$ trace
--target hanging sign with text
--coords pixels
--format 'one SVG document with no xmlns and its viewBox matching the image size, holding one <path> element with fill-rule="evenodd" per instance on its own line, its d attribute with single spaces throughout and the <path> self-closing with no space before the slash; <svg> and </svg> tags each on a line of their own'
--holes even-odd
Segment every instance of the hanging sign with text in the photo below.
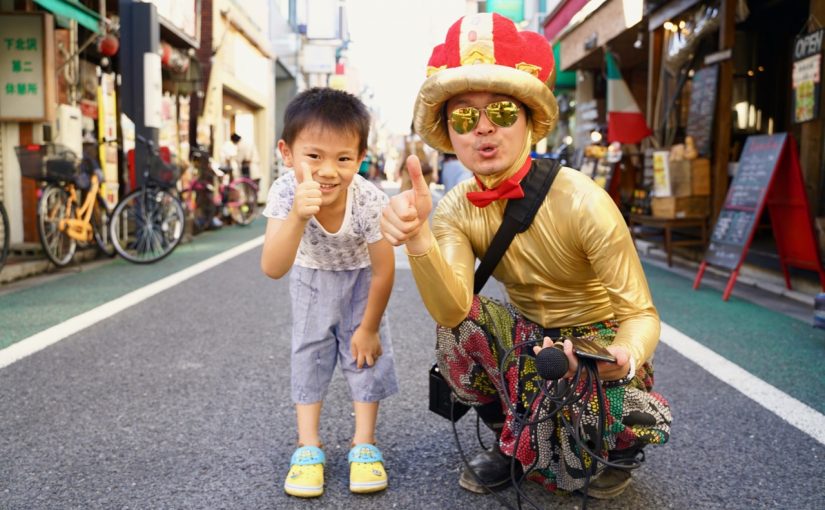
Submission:
<svg viewBox="0 0 825 510">
<path fill-rule="evenodd" d="M 820 29 L 814 32 L 797 37 L 794 42 L 792 79 L 793 97 L 793 106 L 794 122 L 798 123 L 810 121 L 818 117 L 819 111 L 819 103 L 821 84 L 821 71 L 823 38 L 825 34 L 825 29 Z"/>
<path fill-rule="evenodd" d="M 0 19 L 0 120 L 35 121 L 45 120 L 47 114 L 45 72 L 45 36 L 44 19 L 41 15 L 21 14 L 1 14 Z"/>
<path fill-rule="evenodd" d="M 686 134 L 693 137 L 698 154 L 703 157 L 709 157 L 711 153 L 715 111 L 718 86 L 719 66 L 713 65 L 696 71 L 692 80 Z"/>
</svg>

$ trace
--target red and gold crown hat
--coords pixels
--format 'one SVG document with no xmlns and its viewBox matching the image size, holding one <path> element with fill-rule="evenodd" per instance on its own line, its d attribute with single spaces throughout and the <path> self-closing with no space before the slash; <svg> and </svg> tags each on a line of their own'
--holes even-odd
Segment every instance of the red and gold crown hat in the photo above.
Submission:
<svg viewBox="0 0 825 510">
<path fill-rule="evenodd" d="M 513 22 L 504 16 L 492 13 L 480 13 L 461 18 L 449 28 L 444 44 L 435 46 L 428 64 L 426 81 L 421 86 L 414 108 L 414 128 L 426 143 L 442 152 L 454 152 L 449 137 L 443 116 L 443 105 L 452 97 L 462 93 L 477 91 L 501 94 L 515 98 L 529 109 L 533 142 L 540 140 L 555 127 L 558 115 L 558 108 L 552 89 L 555 83 L 556 71 L 551 47 L 543 36 L 535 32 L 519 32 Z"/>
</svg>

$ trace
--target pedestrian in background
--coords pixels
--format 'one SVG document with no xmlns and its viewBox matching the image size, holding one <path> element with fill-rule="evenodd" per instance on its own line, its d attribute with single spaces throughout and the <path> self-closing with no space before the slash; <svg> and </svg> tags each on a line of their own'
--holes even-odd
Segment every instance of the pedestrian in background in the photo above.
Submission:
<svg viewBox="0 0 825 510">
<path fill-rule="evenodd" d="M 462 181 L 472 178 L 472 174 L 458 159 L 454 154 L 448 153 L 444 154 L 441 172 L 441 182 L 444 186 L 444 194 L 448 193 L 455 186 Z"/>
<path fill-rule="evenodd" d="M 236 133 L 231 133 L 229 140 L 225 141 L 221 147 L 221 165 L 223 165 L 233 169 L 233 171 L 240 168 L 240 161 L 238 158 L 238 146 L 241 140 L 241 136 Z"/>
<path fill-rule="evenodd" d="M 437 165 L 437 152 L 426 146 L 422 139 L 415 132 L 411 125 L 411 133 L 404 138 L 404 150 L 399 165 L 398 174 L 401 180 L 400 191 L 410 190 L 412 186 L 409 173 L 405 164 L 406 159 L 411 155 L 415 155 L 421 163 L 422 172 L 425 180 L 428 186 L 433 182 L 438 182 Z"/>
<path fill-rule="evenodd" d="M 441 373 L 461 401 L 472 406 L 497 437 L 492 449 L 476 455 L 461 472 L 459 483 L 464 489 L 481 493 L 519 481 L 521 471 L 553 493 L 584 490 L 592 497 L 607 499 L 620 495 L 631 481 L 631 468 L 639 467 L 644 446 L 668 441 L 672 413 L 666 401 L 653 391 L 652 357 L 659 339 L 660 324 L 638 255 L 622 215 L 606 192 L 581 173 L 546 159 L 532 161 L 529 148 L 554 128 L 559 111 L 551 89 L 555 72 L 551 46 L 539 33 L 518 30 L 512 21 L 497 14 L 484 13 L 463 17 L 450 28 L 444 43 L 435 47 L 414 107 L 415 129 L 429 145 L 443 152 L 454 152 L 477 179 L 463 181 L 440 201 L 431 222 L 432 199 L 416 156 L 406 160 L 413 188 L 393 197 L 383 214 L 382 230 L 393 245 L 405 244 L 413 275 L 426 307 L 437 324 L 436 358 Z M 531 171 L 555 178 L 527 230 L 516 237 L 492 273 L 505 287 L 510 303 L 505 304 L 473 292 L 475 261 L 486 252 L 502 220 L 507 203 L 526 196 L 521 182 Z M 560 392 L 565 383 L 581 401 L 561 403 L 543 390 L 547 382 L 538 377 L 534 357 L 563 337 L 582 337 L 605 348 L 616 362 L 599 362 L 579 384 L 567 384 L 580 364 L 569 338 L 560 343 L 569 369 L 555 388 Z M 577 415 L 572 427 L 564 419 Z"/>
<path fill-rule="evenodd" d="M 357 173 L 365 154 L 370 120 L 366 107 L 353 95 L 338 90 L 314 88 L 297 95 L 286 108 L 282 138 L 277 144 L 286 165 L 294 170 L 278 178 L 270 188 L 264 214 L 268 219 L 261 262 L 262 271 L 271 278 L 280 278 L 290 271 L 292 310 L 291 395 L 296 407 L 298 441 L 284 485 L 286 493 L 300 497 L 314 497 L 323 494 L 325 453 L 318 433 L 322 402 L 337 363 L 350 387 L 354 407 L 355 429 L 348 457 L 350 464 L 350 491 L 357 493 L 379 492 L 388 486 L 381 453 L 374 443 L 379 402 L 398 391 L 388 324 L 385 313 L 394 280 L 394 254 L 391 245 L 381 237 L 380 222 L 381 208 L 388 202 L 385 194 Z"/>
<path fill-rule="evenodd" d="M 237 158 L 240 164 L 241 176 L 252 179 L 256 182 L 260 181 L 261 177 L 259 157 L 255 145 L 249 141 L 242 138 L 237 142 Z"/>
</svg>

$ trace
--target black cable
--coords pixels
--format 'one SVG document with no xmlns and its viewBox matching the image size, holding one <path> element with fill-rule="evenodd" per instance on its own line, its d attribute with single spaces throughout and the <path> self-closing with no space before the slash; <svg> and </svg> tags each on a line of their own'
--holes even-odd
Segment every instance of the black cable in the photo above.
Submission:
<svg viewBox="0 0 825 510">
<path fill-rule="evenodd" d="M 480 430 L 480 424 L 481 420 L 480 416 L 477 412 L 476 415 L 476 434 L 479 445 L 481 446 L 483 450 L 486 450 L 487 448 L 481 436 Z"/>
<path fill-rule="evenodd" d="M 453 415 L 454 406 L 451 406 L 450 411 L 453 433 L 457 448 L 465 467 L 476 481 L 487 489 L 487 491 L 491 494 L 505 507 L 511 510 L 516 510 L 513 506 L 489 487 L 485 485 L 472 468 L 464 453 L 457 430 L 456 422 Z"/>
<path fill-rule="evenodd" d="M 582 510 L 586 508 L 589 482 L 599 463 L 621 469 L 632 469 L 639 466 L 641 461 L 635 459 L 619 459 L 623 462 L 614 462 L 606 459 L 594 452 L 601 452 L 604 439 L 604 427 L 607 415 L 606 406 L 606 395 L 597 368 L 596 361 L 580 357 L 576 372 L 560 396 L 555 394 L 560 385 L 558 381 L 537 381 L 539 390 L 530 399 L 523 415 L 518 410 L 522 395 L 516 395 L 516 402 L 511 398 L 504 374 L 507 361 L 516 350 L 537 344 L 543 340 L 531 340 L 517 343 L 505 350 L 498 337 L 485 332 L 495 343 L 499 352 L 503 352 L 499 364 L 499 383 L 502 390 L 501 398 L 517 430 L 514 450 L 510 460 L 510 473 L 512 485 L 516 491 L 517 509 L 522 510 L 521 498 L 538 510 L 539 506 L 524 493 L 522 484 L 536 467 L 540 453 L 536 451 L 536 460 L 528 467 L 523 469 L 522 477 L 516 477 L 517 454 L 524 430 L 559 416 L 561 424 L 579 449 L 578 456 L 585 475 L 584 486 L 582 490 Z M 588 435 L 582 427 L 581 421 L 585 413 L 584 407 L 576 414 L 574 405 L 581 401 L 586 405 L 594 396 L 594 387 L 598 405 L 596 436 L 592 449 L 587 445 Z M 462 460 L 472 476 L 492 494 L 506 508 L 513 510 L 513 506 L 489 487 L 485 485 L 470 466 L 462 448 L 455 423 L 453 419 L 453 434 Z M 542 407 L 546 412 L 546 417 L 529 420 L 525 419 L 532 414 L 535 401 L 540 396 L 544 397 L 534 412 L 540 417 Z M 480 418 L 477 414 L 476 432 L 479 443 L 483 448 L 479 424 Z M 566 408 L 570 410 L 573 423 L 561 411 Z M 517 391 L 521 385 L 521 371 L 517 370 Z M 592 459 L 591 465 L 585 468 L 585 454 Z M 530 382 L 541 377 L 535 374 Z M 520 353 L 519 358 L 530 356 Z M 582 385 L 582 391 L 577 390 Z M 552 404 L 553 409 L 547 409 Z M 451 406 L 451 419 L 453 411 Z"/>
</svg>

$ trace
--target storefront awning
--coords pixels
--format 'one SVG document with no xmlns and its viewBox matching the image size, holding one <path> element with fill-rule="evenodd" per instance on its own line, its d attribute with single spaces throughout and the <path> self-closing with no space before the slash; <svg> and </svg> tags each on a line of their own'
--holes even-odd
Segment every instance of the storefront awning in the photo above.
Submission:
<svg viewBox="0 0 825 510">
<path fill-rule="evenodd" d="M 632 44 L 637 33 L 629 31 L 644 19 L 644 4 L 639 0 L 590 0 L 584 9 L 575 16 L 557 39 L 560 44 L 560 70 L 570 70 L 576 68 L 600 68 L 603 62 L 601 48 L 609 44 L 614 44 L 614 40 L 625 34 Z M 595 62 L 591 59 L 585 60 L 590 56 L 596 56 Z"/>
<path fill-rule="evenodd" d="M 561 71 L 561 52 L 560 43 L 555 43 L 552 48 L 553 50 L 554 60 L 557 70 L 557 76 L 554 90 L 567 89 L 575 89 L 576 85 L 576 71 Z"/>
<path fill-rule="evenodd" d="M 574 16 L 587 4 L 589 0 L 568 0 L 555 10 L 547 19 L 544 26 L 544 37 L 550 41 L 554 41 L 557 37 L 565 28 Z"/>
<path fill-rule="evenodd" d="M 99 14 L 83 5 L 76 0 L 34 0 L 36 4 L 58 16 L 75 20 L 82 26 L 96 33 L 100 33 L 99 23 L 100 19 Z"/>
</svg>

